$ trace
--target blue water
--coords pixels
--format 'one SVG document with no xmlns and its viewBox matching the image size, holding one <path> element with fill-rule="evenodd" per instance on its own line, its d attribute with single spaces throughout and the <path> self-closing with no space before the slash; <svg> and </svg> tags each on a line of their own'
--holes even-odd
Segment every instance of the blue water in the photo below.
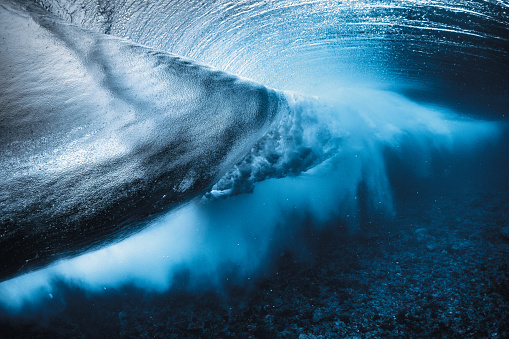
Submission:
<svg viewBox="0 0 509 339">
<path fill-rule="evenodd" d="M 399 202 L 417 198 L 419 187 L 426 186 L 429 195 L 450 183 L 475 186 L 507 184 L 507 111 L 509 94 L 508 3 L 501 1 L 422 2 L 350 1 L 272 2 L 252 1 L 206 3 L 179 1 L 146 3 L 112 1 L 103 3 L 46 1 L 22 2 L 22 10 L 6 1 L 2 6 L 2 23 L 27 20 L 29 27 L 17 34 L 31 42 L 31 34 L 49 31 L 33 54 L 3 49 L 2 64 L 19 66 L 22 71 L 1 70 L 5 74 L 17 76 L 2 97 L 14 109 L 40 109 L 53 122 L 53 109 L 75 113 L 83 120 L 65 137 L 55 137 L 55 144 L 38 144 L 28 151 L 23 143 L 49 134 L 42 126 L 33 138 L 2 150 L 2 170 L 16 178 L 46 172 L 72 189 L 78 209 L 88 205 L 79 195 L 90 186 L 107 184 L 109 179 L 97 178 L 79 170 L 128 154 L 128 163 L 107 173 L 112 178 L 148 178 L 165 166 L 143 161 L 137 147 L 144 142 L 158 152 L 167 146 L 167 138 L 174 138 L 174 145 L 190 143 L 189 151 L 178 153 L 176 162 L 203 161 L 166 185 L 169 191 L 189 192 L 176 207 L 160 203 L 157 216 L 150 218 L 141 231 L 105 235 L 108 245 L 83 254 L 66 252 L 65 258 L 0 283 L 0 304 L 5 314 L 18 315 L 65 298 L 63 285 L 103 295 L 129 285 L 152 294 L 170 291 L 181 271 L 189 272 L 187 289 L 222 290 L 231 267 L 238 268 L 238 278 L 246 284 L 268 271 L 284 249 L 305 247 L 306 239 L 296 239 L 304 224 L 318 230 L 341 225 L 352 235 L 366 229 L 366 223 L 397 217 Z M 261 112 L 247 101 L 252 93 L 269 92 L 278 103 L 255 124 L 249 112 Z M 187 115 L 175 125 L 157 117 L 181 114 L 183 106 Z M 4 211 L 17 209 L 7 192 L 1 192 Z M 26 172 L 11 174 L 9 164 L 22 162 Z M 68 180 L 69 169 L 86 183 Z M 100 124 L 118 124 L 121 128 L 100 130 Z M 45 63 L 41 59 L 66 64 L 65 68 Z M 4 144 L 13 145 L 17 137 L 14 132 Z M 57 29 L 40 28 L 54 21 Z M 204 177 L 205 184 L 189 189 Z M 30 20 L 23 17 L 23 10 L 32 15 Z M 50 19 L 39 19 L 44 10 Z M 115 199 L 115 190 L 104 199 Z M 187 139 L 179 137 L 192 128 Z M 13 113 L 4 108 L 3 117 Z M 182 61 L 183 69 L 172 66 Z M 231 132 L 233 136 L 215 138 Z M 123 114 L 133 109 L 132 117 Z"/>
</svg>

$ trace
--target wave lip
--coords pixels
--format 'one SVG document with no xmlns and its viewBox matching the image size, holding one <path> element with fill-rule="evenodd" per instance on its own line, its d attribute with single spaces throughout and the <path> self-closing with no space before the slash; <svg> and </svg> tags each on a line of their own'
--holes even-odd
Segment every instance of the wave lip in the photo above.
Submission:
<svg viewBox="0 0 509 339">
<path fill-rule="evenodd" d="M 419 101 L 438 103 L 462 112 L 489 119 L 506 117 L 509 104 L 509 51 L 508 47 L 509 25 L 508 5 L 506 1 L 448 0 L 427 1 L 385 0 L 336 1 L 332 0 L 303 1 L 285 0 L 274 2 L 259 0 L 240 1 L 220 0 L 196 5 L 193 1 L 171 0 L 155 0 L 149 4 L 132 0 L 113 1 L 63 0 L 35 0 L 50 12 L 69 22 L 95 31 L 128 38 L 142 44 L 188 57 L 238 75 L 252 79 L 269 87 L 320 96 L 330 88 L 373 85 L 406 94 Z"/>
</svg>

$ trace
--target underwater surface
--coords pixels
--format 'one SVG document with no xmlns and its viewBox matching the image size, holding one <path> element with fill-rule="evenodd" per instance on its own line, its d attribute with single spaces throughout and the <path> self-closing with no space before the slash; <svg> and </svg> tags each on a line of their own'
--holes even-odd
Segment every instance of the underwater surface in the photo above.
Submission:
<svg viewBox="0 0 509 339">
<path fill-rule="evenodd" d="M 138 1 L 0 0 L 0 337 L 85 338 L 107 337 L 364 338 L 395 337 L 505 338 L 509 332 L 509 1 L 386 0 L 314 1 Z"/>
</svg>

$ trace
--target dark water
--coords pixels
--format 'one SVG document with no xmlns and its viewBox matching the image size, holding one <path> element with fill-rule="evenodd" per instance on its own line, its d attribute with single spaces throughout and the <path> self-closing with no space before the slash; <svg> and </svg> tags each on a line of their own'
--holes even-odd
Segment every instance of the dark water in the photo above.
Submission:
<svg viewBox="0 0 509 339">
<path fill-rule="evenodd" d="M 35 136 L 3 134 L 2 171 L 16 180 L 25 180 L 31 174 L 51 173 L 54 200 L 73 198 L 76 233 L 66 231 L 65 221 L 54 230 L 55 244 L 44 248 L 44 241 L 6 240 L 5 256 L 21 253 L 22 245 L 37 258 L 52 252 L 64 260 L 0 283 L 1 333 L 15 337 L 146 337 L 395 337 L 509 337 L 509 210 L 508 201 L 509 137 L 507 122 L 509 91 L 509 3 L 502 1 L 278 1 L 246 1 L 94 2 L 40 1 L 2 4 L 2 25 L 31 22 L 18 36 L 29 42 L 20 44 L 4 39 L 2 77 L 11 79 L 1 96 L 6 108 L 45 112 Z M 6 178 L 0 207 L 13 215 L 31 194 L 15 194 Z M 67 212 L 62 204 L 47 204 L 35 223 L 41 225 L 47 216 Z M 23 54 L 11 46 L 31 46 L 29 41 L 38 41 L 41 50 Z M 103 199 L 89 203 L 90 187 L 102 187 Z M 119 188 L 137 183 L 136 194 L 124 195 Z M 14 120 L 12 110 L 2 108 L 3 123 Z M 95 234 L 78 231 L 85 219 Z M 100 249 L 97 244 L 111 243 L 134 232 L 129 238 Z M 8 238 L 12 223 L 3 223 L 3 236 Z M 86 217 L 99 209 L 101 223 Z M 78 117 L 70 123 L 65 122 L 69 112 Z M 122 230 L 107 228 L 121 220 Z M 48 256 L 35 267 L 55 261 Z M 90 247 L 96 250 L 76 257 Z M 12 168 L 27 170 L 14 174 Z"/>
</svg>

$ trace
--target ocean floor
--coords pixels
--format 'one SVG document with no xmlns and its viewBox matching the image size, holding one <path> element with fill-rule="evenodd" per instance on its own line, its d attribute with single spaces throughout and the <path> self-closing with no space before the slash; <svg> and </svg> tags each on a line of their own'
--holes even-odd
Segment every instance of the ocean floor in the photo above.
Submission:
<svg viewBox="0 0 509 339">
<path fill-rule="evenodd" d="M 0 321 L 0 338 L 97 338 L 101 337 L 154 338 L 216 337 L 221 338 L 372 338 L 387 337 L 442 338 L 509 338 L 509 189 L 500 187 L 489 191 L 466 186 L 449 194 L 429 194 L 397 203 L 398 214 L 391 220 L 363 222 L 358 232 L 352 234 L 340 227 L 319 231 L 303 230 L 310 241 L 302 250 L 290 249 L 275 253 L 267 259 L 273 262 L 270 269 L 259 278 L 233 282 L 221 292 L 212 291 L 190 292 L 185 287 L 185 271 L 172 291 L 164 294 L 149 294 L 132 287 L 98 295 L 66 287 L 65 303 L 26 315 L 24 319 L 5 317 Z"/>
</svg>

